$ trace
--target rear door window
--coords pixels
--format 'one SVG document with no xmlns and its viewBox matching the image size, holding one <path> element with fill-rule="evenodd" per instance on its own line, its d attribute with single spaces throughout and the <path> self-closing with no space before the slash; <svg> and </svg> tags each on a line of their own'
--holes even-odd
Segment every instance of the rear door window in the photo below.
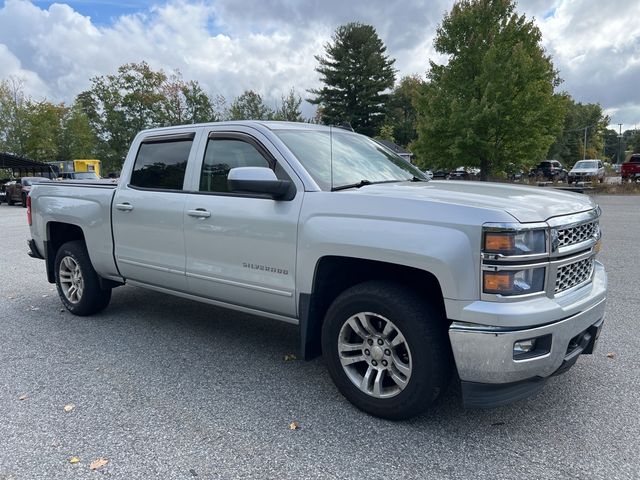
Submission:
<svg viewBox="0 0 640 480">
<path fill-rule="evenodd" d="M 174 138 L 168 137 L 167 139 L 143 141 L 138 151 L 131 176 L 130 185 L 134 187 L 163 190 L 182 190 L 187 164 L 193 141 L 193 135 L 181 135 Z"/>
</svg>

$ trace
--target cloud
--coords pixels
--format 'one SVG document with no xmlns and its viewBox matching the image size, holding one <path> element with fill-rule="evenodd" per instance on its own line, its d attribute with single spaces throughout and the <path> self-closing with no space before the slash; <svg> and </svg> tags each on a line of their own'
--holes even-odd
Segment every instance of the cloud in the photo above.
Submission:
<svg viewBox="0 0 640 480">
<path fill-rule="evenodd" d="M 351 21 L 373 24 L 388 48 L 388 54 L 395 59 L 398 76 L 425 73 L 430 59 L 444 61 L 434 51 L 432 45 L 436 27 L 452 4 L 451 0 L 398 0 L 376 1 L 314 0 L 302 2 L 294 0 L 217 0 L 212 2 L 196 0 L 158 0 L 157 4 L 138 9 L 124 8 L 111 21 L 93 20 L 68 5 L 55 3 L 44 9 L 26 0 L 6 0 L 0 11 L 0 76 L 14 75 L 24 79 L 27 93 L 57 101 L 71 101 L 77 93 L 89 87 L 91 77 L 114 72 L 123 63 L 145 60 L 154 68 L 179 69 L 186 79 L 197 79 L 211 94 L 221 94 L 230 99 L 248 89 L 256 89 L 272 104 L 293 85 L 304 98 L 307 89 L 319 86 L 314 55 L 321 53 L 338 25 Z M 559 1 L 528 0 L 521 2 L 518 10 L 535 19 L 543 33 L 543 42 L 565 82 L 562 87 L 580 101 L 601 103 L 614 117 L 611 121 L 632 124 L 639 120 L 640 99 L 635 86 L 640 75 L 640 24 L 628 20 L 640 17 L 640 2 Z M 310 116 L 314 109 L 306 103 L 304 113 Z"/>
</svg>

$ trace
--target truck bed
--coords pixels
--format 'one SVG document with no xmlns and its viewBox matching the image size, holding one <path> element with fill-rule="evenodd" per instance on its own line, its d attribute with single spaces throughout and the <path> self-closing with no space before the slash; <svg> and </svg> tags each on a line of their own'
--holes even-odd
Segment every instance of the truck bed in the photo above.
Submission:
<svg viewBox="0 0 640 480">
<path fill-rule="evenodd" d="M 57 182 L 34 184 L 30 192 L 33 229 L 33 239 L 40 252 L 46 252 L 45 236 L 48 228 L 55 228 L 55 223 L 66 223 L 80 227 L 84 235 L 90 257 L 93 264 L 106 278 L 115 279 L 119 278 L 117 267 L 114 258 L 114 250 L 111 220 L 111 206 L 117 184 L 113 183 L 78 181 Z"/>
</svg>

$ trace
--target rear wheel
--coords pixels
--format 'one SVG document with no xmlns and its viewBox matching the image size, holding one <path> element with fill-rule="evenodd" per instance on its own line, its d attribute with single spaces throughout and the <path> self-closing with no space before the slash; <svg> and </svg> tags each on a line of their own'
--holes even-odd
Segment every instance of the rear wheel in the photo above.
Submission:
<svg viewBox="0 0 640 480">
<path fill-rule="evenodd" d="M 7 202 L 9 206 L 13 206 L 15 202 L 12 199 L 11 194 L 7 193 Z"/>
<path fill-rule="evenodd" d="M 331 376 L 341 393 L 358 408 L 373 415 L 394 420 L 409 418 L 418 414 L 428 407 L 446 387 L 450 379 L 452 359 L 445 321 L 428 302 L 415 293 L 392 283 L 384 282 L 367 282 L 355 286 L 342 293 L 329 308 L 323 325 L 322 338 L 323 353 Z"/>
<path fill-rule="evenodd" d="M 109 303 L 111 296 L 111 289 L 102 289 L 97 274 L 92 265 L 84 243 L 80 241 L 72 241 L 62 245 L 57 253 L 55 261 L 55 277 L 58 293 L 65 307 L 73 314 L 83 316 L 94 314 L 104 309 Z"/>
<path fill-rule="evenodd" d="M 24 193 L 23 192 L 21 196 L 22 206 L 24 208 L 26 208 L 27 199 L 27 195 Z"/>
</svg>

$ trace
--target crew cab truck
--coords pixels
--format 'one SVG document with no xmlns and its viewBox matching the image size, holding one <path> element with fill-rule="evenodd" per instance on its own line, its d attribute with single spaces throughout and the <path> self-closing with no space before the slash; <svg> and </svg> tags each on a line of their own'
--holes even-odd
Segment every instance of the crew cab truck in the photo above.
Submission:
<svg viewBox="0 0 640 480">
<path fill-rule="evenodd" d="M 306 360 L 322 354 L 338 390 L 358 408 L 383 418 L 402 419 L 418 414 L 437 398 L 453 378 L 461 382 L 464 404 L 473 407 L 501 405 L 533 394 L 543 386 L 545 379 L 570 367 L 580 355 L 592 352 L 603 324 L 607 281 L 603 266 L 596 259 L 600 238 L 599 209 L 589 197 L 573 193 L 483 182 L 427 181 L 423 173 L 367 137 L 336 128 L 298 123 L 244 121 L 183 126 L 149 130 L 138 133 L 126 158 L 118 185 L 55 182 L 32 187 L 27 213 L 31 227 L 30 256 L 45 259 L 48 280 L 55 283 L 64 306 L 75 315 L 91 315 L 107 307 L 113 287 L 129 284 L 299 325 L 301 354 Z"/>
</svg>

